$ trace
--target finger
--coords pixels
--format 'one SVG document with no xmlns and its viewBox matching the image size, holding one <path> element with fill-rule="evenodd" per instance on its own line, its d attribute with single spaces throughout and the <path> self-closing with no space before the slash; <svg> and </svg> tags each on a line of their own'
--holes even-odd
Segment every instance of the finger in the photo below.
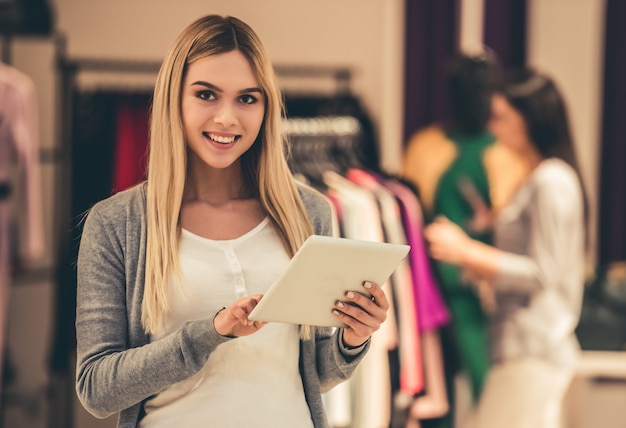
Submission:
<svg viewBox="0 0 626 428">
<path fill-rule="evenodd" d="M 429 251 L 432 258 L 439 260 L 443 258 L 443 253 L 439 248 L 438 246 L 431 246 Z"/>
<path fill-rule="evenodd" d="M 426 239 L 431 242 L 437 238 L 439 231 L 439 225 L 435 223 L 434 223 L 430 225 L 425 229 L 423 234 Z"/>
<path fill-rule="evenodd" d="M 256 294 L 258 295 L 247 296 L 238 300 L 233 306 L 234 309 L 233 314 L 241 324 L 246 325 L 250 325 L 253 321 L 248 319 L 248 315 L 256 306 L 260 300 L 264 296 L 261 294 Z"/>
<path fill-rule="evenodd" d="M 248 297 L 253 300 L 255 304 L 255 305 L 263 298 L 263 294 L 256 294 Z"/>
<path fill-rule="evenodd" d="M 252 321 L 251 325 L 257 330 L 261 329 L 263 327 L 267 324 L 267 322 L 257 321 Z"/>
<path fill-rule="evenodd" d="M 256 306 L 263 296 L 262 294 L 256 294 L 258 295 L 247 296 L 237 301 L 236 303 L 246 310 L 251 311 Z"/>
<path fill-rule="evenodd" d="M 378 312 L 371 313 L 362 308 L 362 307 L 351 302 L 346 302 L 338 301 L 336 304 L 336 310 L 337 310 L 345 315 L 349 318 L 364 326 L 371 328 L 378 328 L 385 316 L 378 308 Z M 351 323 L 347 323 L 348 325 L 357 327 Z M 362 297 L 367 301 L 372 301 L 362 296 Z"/>
<path fill-rule="evenodd" d="M 445 216 L 441 215 L 440 215 L 436 217 L 435 222 L 438 224 L 447 224 L 452 222 Z"/>
<path fill-rule="evenodd" d="M 354 333 L 356 335 L 360 337 L 366 338 L 371 336 L 375 330 L 375 329 L 366 325 L 355 319 L 351 316 L 336 309 L 334 309 L 333 312 L 334 316 L 337 318 L 347 326 L 346 328 L 351 329 Z"/>
<path fill-rule="evenodd" d="M 390 305 L 385 293 L 381 287 L 374 283 L 369 281 L 364 281 L 363 286 L 371 295 L 371 301 L 379 307 L 386 311 L 388 310 Z"/>
<path fill-rule="evenodd" d="M 369 315 L 375 317 L 381 316 L 384 311 L 371 297 L 355 292 L 351 291 L 346 293 L 346 301 L 342 302 L 346 305 L 344 312 L 346 312 L 350 315 L 360 318 L 358 315 L 358 310 L 362 310 Z"/>
<path fill-rule="evenodd" d="M 346 293 L 347 301 L 343 303 L 348 303 L 348 307 L 345 308 L 345 312 L 358 320 L 363 322 L 371 327 L 376 323 L 380 324 L 386 319 L 386 315 L 390 305 L 384 292 L 379 286 L 372 282 L 366 281 L 363 286 L 369 295 L 364 295 L 360 293 L 350 291 Z M 358 309 L 361 308 L 375 320 L 373 324 L 368 317 L 362 317 Z"/>
<path fill-rule="evenodd" d="M 240 304 L 235 304 L 230 307 L 230 312 L 233 317 L 240 323 L 244 325 L 248 325 L 249 321 L 248 320 L 248 314 L 249 310 L 247 311 L 243 308 L 238 305 Z"/>
</svg>

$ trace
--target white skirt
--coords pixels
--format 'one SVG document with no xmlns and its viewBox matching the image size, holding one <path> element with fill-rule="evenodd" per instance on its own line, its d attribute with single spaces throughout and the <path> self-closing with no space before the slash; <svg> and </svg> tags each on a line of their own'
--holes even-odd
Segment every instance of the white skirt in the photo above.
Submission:
<svg viewBox="0 0 626 428">
<path fill-rule="evenodd" d="M 556 365 L 538 358 L 522 357 L 494 365 L 491 369 L 479 402 L 466 428 L 561 428 L 561 420 L 563 400 L 573 376 L 573 369 Z"/>
</svg>

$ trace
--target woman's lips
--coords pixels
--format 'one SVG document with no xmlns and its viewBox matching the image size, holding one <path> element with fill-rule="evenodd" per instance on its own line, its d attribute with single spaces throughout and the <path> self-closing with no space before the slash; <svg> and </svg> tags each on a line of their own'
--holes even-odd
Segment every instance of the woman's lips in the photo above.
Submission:
<svg viewBox="0 0 626 428">
<path fill-rule="evenodd" d="M 207 138 L 214 142 L 221 144 L 231 144 L 241 137 L 237 135 L 222 135 L 206 132 L 202 134 Z"/>
</svg>

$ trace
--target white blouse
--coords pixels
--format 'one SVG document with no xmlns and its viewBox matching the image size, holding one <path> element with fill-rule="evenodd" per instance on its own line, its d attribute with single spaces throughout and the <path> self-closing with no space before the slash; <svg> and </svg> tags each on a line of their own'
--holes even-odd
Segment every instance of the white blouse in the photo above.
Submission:
<svg viewBox="0 0 626 428">
<path fill-rule="evenodd" d="M 260 427 L 273 428 L 312 427 L 309 409 L 305 399 L 299 368 L 299 345 L 298 326 L 289 324 L 269 323 L 253 335 L 233 339 L 219 346 L 210 356 L 203 369 L 190 378 L 167 388 L 146 403 L 146 415 L 139 425 L 143 428 L 200 427 Z M 289 257 L 267 218 L 255 228 L 237 239 L 218 241 L 206 239 L 183 229 L 179 257 L 185 282 L 184 286 L 174 291 L 172 297 L 172 307 L 167 319 L 165 332 L 150 338 L 155 341 L 178 329 L 186 320 L 204 318 L 229 305 L 239 297 L 265 292 L 289 262 Z"/>
<path fill-rule="evenodd" d="M 574 170 L 561 159 L 546 159 L 538 166 L 498 217 L 495 229 L 495 245 L 506 252 L 500 263 L 498 276 L 495 281 L 497 307 L 491 323 L 492 329 L 491 345 L 493 358 L 496 362 L 518 356 L 534 356 L 546 359 L 562 365 L 573 365 L 580 350 L 574 332 L 579 320 L 584 289 L 585 267 L 585 234 L 583 200 L 580 183 Z"/>
</svg>

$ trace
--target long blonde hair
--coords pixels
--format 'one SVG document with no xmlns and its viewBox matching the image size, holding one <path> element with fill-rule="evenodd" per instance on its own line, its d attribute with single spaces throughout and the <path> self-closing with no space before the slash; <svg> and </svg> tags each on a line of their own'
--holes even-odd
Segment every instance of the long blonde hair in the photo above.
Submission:
<svg viewBox="0 0 626 428">
<path fill-rule="evenodd" d="M 187 165 L 186 145 L 181 112 L 181 87 L 187 67 L 196 60 L 212 55 L 238 50 L 248 59 L 265 96 L 265 115 L 259 134 L 254 144 L 241 158 L 244 178 L 254 191 L 263 209 L 275 227 L 288 253 L 291 257 L 313 231 L 286 160 L 286 146 L 280 129 L 283 110 L 283 100 L 273 68 L 259 38 L 249 26 L 237 18 L 209 15 L 195 21 L 178 36 L 161 66 L 155 86 L 150 127 L 150 148 L 147 179 L 147 238 L 145 288 L 142 305 L 142 323 L 147 333 L 153 333 L 163 328 L 166 315 L 170 308 L 169 299 L 172 285 L 179 286 L 182 280 L 178 258 L 178 246 L 181 230 L 180 217 Z M 309 338 L 312 330 L 305 325 L 301 330 L 301 337 Z"/>
</svg>

